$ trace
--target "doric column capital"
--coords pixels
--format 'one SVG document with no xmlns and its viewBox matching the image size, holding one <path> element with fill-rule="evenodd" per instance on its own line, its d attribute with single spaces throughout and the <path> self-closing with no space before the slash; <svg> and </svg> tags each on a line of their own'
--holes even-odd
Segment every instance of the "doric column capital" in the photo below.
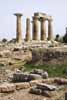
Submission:
<svg viewBox="0 0 67 100">
<path fill-rule="evenodd" d="M 53 20 L 52 16 L 48 16 L 48 20 L 47 18 L 48 22 L 54 21 Z"/>
<path fill-rule="evenodd" d="M 16 13 L 13 15 L 21 17 L 22 16 L 24 15 L 20 13 Z"/>
<path fill-rule="evenodd" d="M 42 21 L 46 21 L 47 19 L 47 17 L 40 17 L 40 19 L 38 20 Z"/>
<path fill-rule="evenodd" d="M 32 20 L 39 20 L 39 18 L 40 17 L 36 16 L 31 17 L 34 19 Z"/>
</svg>

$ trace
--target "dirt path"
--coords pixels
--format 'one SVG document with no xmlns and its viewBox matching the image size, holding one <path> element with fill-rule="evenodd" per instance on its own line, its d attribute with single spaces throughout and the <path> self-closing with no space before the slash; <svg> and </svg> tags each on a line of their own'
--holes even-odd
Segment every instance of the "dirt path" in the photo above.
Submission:
<svg viewBox="0 0 67 100">
<path fill-rule="evenodd" d="M 44 100 L 44 96 L 38 95 L 36 95 L 28 93 L 29 90 L 25 89 L 27 90 L 14 91 L 16 92 L 9 94 L 0 94 L 0 100 Z"/>
<path fill-rule="evenodd" d="M 59 92 L 58 93 L 55 97 L 49 98 L 47 98 L 44 96 L 32 94 L 29 93 L 29 89 L 25 89 L 23 90 L 18 90 L 17 92 L 17 89 L 14 93 L 4 94 L 0 94 L 0 100 L 60 100 L 64 100 L 64 96 L 63 96 L 66 91 L 67 93 L 67 89 L 66 88 L 63 92 L 63 90 Z M 45 99 L 45 98 L 46 98 L 47 99 Z M 62 99 L 59 99 L 60 98 Z"/>
</svg>

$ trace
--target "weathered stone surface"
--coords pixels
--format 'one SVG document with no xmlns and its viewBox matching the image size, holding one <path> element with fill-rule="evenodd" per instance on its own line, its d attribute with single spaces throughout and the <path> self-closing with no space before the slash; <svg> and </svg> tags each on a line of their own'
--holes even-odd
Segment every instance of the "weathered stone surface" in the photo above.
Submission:
<svg viewBox="0 0 67 100">
<path fill-rule="evenodd" d="M 52 85 L 50 85 L 43 83 L 38 83 L 37 86 L 37 88 L 44 90 L 46 90 L 53 91 L 57 89 L 57 87 Z"/>
<path fill-rule="evenodd" d="M 67 52 L 62 50 L 64 49 L 62 48 L 58 48 L 60 47 L 56 48 L 47 49 L 47 51 L 45 48 L 45 51 L 42 47 L 42 49 L 36 49 L 34 50 L 33 48 L 32 53 L 32 59 L 31 63 L 38 64 L 42 64 L 40 63 L 45 64 L 45 63 L 48 64 L 46 63 L 53 64 L 66 64 L 67 62 Z"/>
<path fill-rule="evenodd" d="M 49 78 L 47 79 L 43 79 L 42 82 L 43 83 L 51 84 L 54 83 L 54 78 Z"/>
<path fill-rule="evenodd" d="M 42 90 L 41 89 L 37 89 L 36 86 L 32 88 L 31 88 L 29 92 L 34 94 L 41 95 L 42 94 Z"/>
<path fill-rule="evenodd" d="M 46 79 L 47 77 L 48 79 L 48 73 L 46 71 L 39 69 L 35 69 L 30 73 L 35 74 L 41 75 L 41 77 Z"/>
<path fill-rule="evenodd" d="M 20 73 L 14 73 L 13 76 L 13 81 L 16 82 L 26 82 L 32 80 L 30 79 L 28 74 Z"/>
<path fill-rule="evenodd" d="M 48 40 L 51 40 L 53 36 L 53 32 L 52 21 L 52 17 L 50 16 L 51 17 L 48 21 Z"/>
<path fill-rule="evenodd" d="M 46 90 L 42 91 L 42 95 L 48 97 L 53 97 L 57 95 L 57 91 L 44 91 Z M 53 100 L 52 98 L 51 100 Z"/>
<path fill-rule="evenodd" d="M 44 79 L 48 78 L 48 74 L 49 73 L 46 72 L 42 73 L 42 78 L 46 78 Z"/>
<path fill-rule="evenodd" d="M 44 91 L 46 90 L 42 91 L 42 95 L 47 97 L 51 97 L 51 93 L 48 91 Z"/>
<path fill-rule="evenodd" d="M 42 80 L 33 80 L 29 82 L 30 84 L 30 86 L 34 86 L 37 85 L 37 84 L 42 82 Z"/>
<path fill-rule="evenodd" d="M 27 82 L 32 80 L 41 79 L 41 76 L 36 74 L 32 74 L 24 73 L 15 73 L 14 72 L 12 81 L 17 82 Z"/>
<path fill-rule="evenodd" d="M 44 71 L 40 69 L 34 69 L 31 73 L 33 74 L 37 74 L 41 75 Z"/>
<path fill-rule="evenodd" d="M 0 92 L 5 93 L 14 92 L 15 90 L 16 89 L 14 84 L 10 83 L 6 83 L 1 85 L 0 86 Z"/>
<path fill-rule="evenodd" d="M 25 82 L 23 83 L 15 83 L 15 85 L 17 90 L 30 88 L 30 84 Z"/>
<path fill-rule="evenodd" d="M 30 19 L 28 17 L 26 20 L 26 41 L 30 41 L 31 40 L 30 31 Z"/>
<path fill-rule="evenodd" d="M 41 75 L 35 74 L 29 74 L 30 79 L 32 80 L 41 79 Z"/>
<path fill-rule="evenodd" d="M 38 22 L 38 17 L 37 16 L 33 16 L 33 40 L 38 40 L 38 29 L 39 31 Z"/>
<path fill-rule="evenodd" d="M 42 96 L 51 97 L 55 95 L 55 91 L 51 91 L 42 89 L 43 88 L 38 88 L 37 86 L 33 86 L 32 89 L 31 87 L 29 92 L 33 94 L 42 95 Z"/>
<path fill-rule="evenodd" d="M 45 40 L 46 38 L 46 18 L 42 17 L 40 18 L 41 24 L 41 40 Z"/>
<path fill-rule="evenodd" d="M 55 83 L 56 81 L 56 83 L 61 85 L 66 84 L 67 84 L 67 79 L 65 79 L 59 78 L 61 79 L 58 78 L 54 80 Z"/>
</svg>

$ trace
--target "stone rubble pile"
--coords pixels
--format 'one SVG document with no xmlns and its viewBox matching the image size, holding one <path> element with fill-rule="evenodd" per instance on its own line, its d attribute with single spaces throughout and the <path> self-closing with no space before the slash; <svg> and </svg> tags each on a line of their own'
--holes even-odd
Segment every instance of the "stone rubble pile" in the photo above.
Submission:
<svg viewBox="0 0 67 100">
<path fill-rule="evenodd" d="M 0 93 L 8 93 L 15 92 L 15 90 L 25 89 L 30 88 L 30 84 L 26 82 L 27 83 L 23 82 L 25 83 L 4 83 L 0 85 Z"/>
<path fill-rule="evenodd" d="M 61 80 L 59 78 L 53 79 L 47 78 L 49 79 L 40 79 L 34 80 L 27 82 L 23 82 L 9 83 L 5 82 L 1 84 L 0 85 L 0 93 L 11 93 L 16 91 L 17 90 L 25 89 L 29 89 L 29 93 L 40 95 L 46 96 L 47 97 L 51 97 L 57 95 L 58 90 L 62 89 L 63 88 L 65 87 L 62 85 L 67 85 L 67 83 L 64 82 L 67 82 L 67 79 L 61 79 L 64 81 L 61 86 L 56 84 L 58 81 L 56 80 Z M 51 84 L 52 81 L 52 86 Z M 55 82 L 55 86 L 54 84 Z"/>
<path fill-rule="evenodd" d="M 44 90 L 47 90 L 52 91 L 56 90 L 57 87 L 52 85 L 50 85 L 43 83 L 38 83 L 37 86 L 37 88 Z"/>
<path fill-rule="evenodd" d="M 16 72 L 13 74 L 12 81 L 15 82 L 28 82 L 34 80 L 43 79 L 44 77 L 44 79 L 48 78 L 48 73 L 42 70 L 38 70 L 37 72 L 37 69 L 29 73 L 27 72 Z"/>
<path fill-rule="evenodd" d="M 46 84 L 42 83 L 38 83 L 37 85 L 31 88 L 29 92 L 33 94 L 41 95 L 49 97 L 51 97 L 53 94 L 54 96 L 53 91 L 55 92 L 57 88 L 56 86 Z"/>
</svg>

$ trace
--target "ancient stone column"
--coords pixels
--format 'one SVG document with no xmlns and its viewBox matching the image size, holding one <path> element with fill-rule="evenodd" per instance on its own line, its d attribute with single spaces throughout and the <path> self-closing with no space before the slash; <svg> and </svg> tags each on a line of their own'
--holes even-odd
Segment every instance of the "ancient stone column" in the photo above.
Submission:
<svg viewBox="0 0 67 100">
<path fill-rule="evenodd" d="M 30 31 L 30 19 L 28 17 L 26 20 L 26 41 L 30 41 L 31 40 Z"/>
<path fill-rule="evenodd" d="M 33 23 L 32 21 L 33 27 L 33 40 L 38 40 L 39 38 L 38 31 L 39 33 L 39 27 L 38 23 L 39 19 L 38 16 L 33 16 Z"/>
<path fill-rule="evenodd" d="M 18 13 L 13 14 L 17 17 L 17 21 L 16 32 L 16 39 L 17 43 L 21 43 L 22 41 L 22 35 L 21 22 L 21 18 L 22 14 Z"/>
<path fill-rule="evenodd" d="M 48 20 L 48 40 L 52 40 L 53 36 L 53 31 L 52 22 L 53 20 L 51 16 Z"/>
<path fill-rule="evenodd" d="M 41 26 L 41 40 L 46 40 L 46 19 L 43 17 L 40 18 Z"/>
</svg>

